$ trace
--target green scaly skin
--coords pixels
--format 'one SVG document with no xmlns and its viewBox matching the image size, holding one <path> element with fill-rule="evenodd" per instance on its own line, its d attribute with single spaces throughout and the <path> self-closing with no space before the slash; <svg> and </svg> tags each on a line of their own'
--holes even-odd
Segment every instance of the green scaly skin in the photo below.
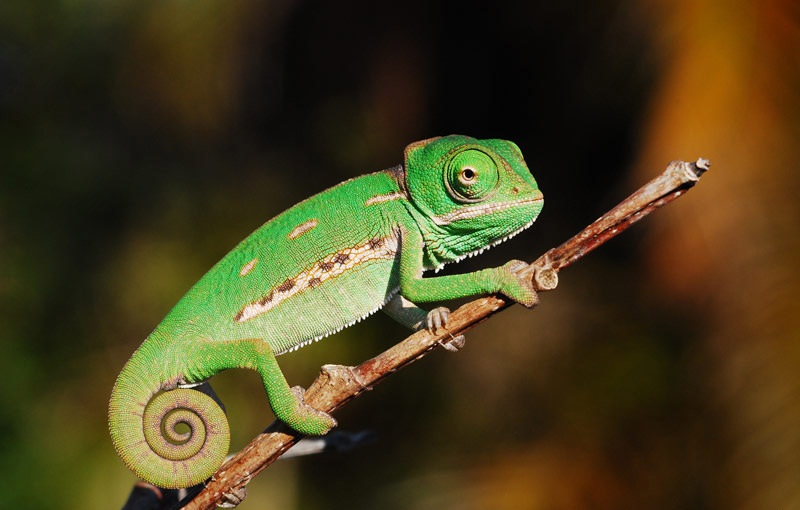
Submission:
<svg viewBox="0 0 800 510">
<path fill-rule="evenodd" d="M 141 478 L 163 488 L 187 487 L 204 481 L 220 466 L 229 448 L 228 422 L 216 403 L 202 393 L 179 387 L 202 381 L 227 368 L 250 368 L 259 373 L 275 416 L 300 433 L 311 435 L 326 434 L 335 424 L 335 419 L 304 404 L 300 393 L 289 388 L 275 357 L 340 330 L 380 309 L 399 294 L 414 304 L 497 292 L 530 307 L 537 297 L 531 283 L 515 274 L 518 262 L 465 274 L 423 278 L 423 272 L 478 253 L 531 225 L 542 208 L 542 196 L 515 143 L 501 140 L 480 140 L 456 135 L 416 142 L 405 149 L 405 165 L 351 179 L 301 202 L 263 225 L 237 246 L 188 291 L 127 362 L 115 384 L 109 407 L 109 428 L 115 448 L 128 466 Z M 402 322 L 417 328 L 426 312 L 415 306 L 393 316 Z M 192 432 L 179 436 L 173 428 L 179 423 L 188 423 Z"/>
</svg>

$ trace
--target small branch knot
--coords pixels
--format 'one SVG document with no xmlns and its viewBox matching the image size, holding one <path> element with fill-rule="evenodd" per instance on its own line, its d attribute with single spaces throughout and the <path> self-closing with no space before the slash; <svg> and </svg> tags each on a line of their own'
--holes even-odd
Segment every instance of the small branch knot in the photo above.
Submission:
<svg viewBox="0 0 800 510">
<path fill-rule="evenodd" d="M 709 170 L 711 164 L 709 160 L 704 158 L 698 158 L 694 165 L 695 169 L 694 173 L 699 177 L 704 173 Z"/>
<path fill-rule="evenodd" d="M 558 273 L 554 268 L 547 266 L 541 268 L 537 268 L 534 273 L 534 282 L 537 290 L 542 291 L 552 290 L 556 288 L 558 284 Z"/>
</svg>

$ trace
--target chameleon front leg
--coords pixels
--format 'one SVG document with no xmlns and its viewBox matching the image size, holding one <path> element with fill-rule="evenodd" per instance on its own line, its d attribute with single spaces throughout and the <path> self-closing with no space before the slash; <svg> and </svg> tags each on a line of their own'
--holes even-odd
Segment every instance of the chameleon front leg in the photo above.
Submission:
<svg viewBox="0 0 800 510">
<path fill-rule="evenodd" d="M 402 248 L 399 271 L 400 293 L 413 302 L 425 302 L 447 300 L 484 294 L 500 293 L 527 307 L 533 307 L 539 300 L 531 280 L 520 275 L 521 270 L 527 267 L 527 263 L 517 260 L 512 260 L 500 267 L 485 269 L 469 273 L 423 278 L 423 242 L 421 236 L 403 231 Z"/>
<path fill-rule="evenodd" d="M 401 324 L 414 331 L 426 329 L 432 333 L 436 333 L 442 328 L 446 328 L 449 318 L 450 310 L 445 307 L 437 307 L 428 312 L 398 293 L 387 303 L 383 310 L 388 315 Z M 440 343 L 442 347 L 451 352 L 456 352 L 464 346 L 465 336 L 461 334 Z"/>
<path fill-rule="evenodd" d="M 212 359 L 216 361 L 215 371 L 233 368 L 249 368 L 258 372 L 268 397 L 270 405 L 276 417 L 293 429 L 305 435 L 323 435 L 336 425 L 336 420 L 328 414 L 310 407 L 303 400 L 303 389 L 298 387 L 290 388 L 277 362 L 275 355 L 266 341 L 257 338 L 222 342 L 214 341 L 206 341 L 195 351 L 201 359 Z"/>
</svg>

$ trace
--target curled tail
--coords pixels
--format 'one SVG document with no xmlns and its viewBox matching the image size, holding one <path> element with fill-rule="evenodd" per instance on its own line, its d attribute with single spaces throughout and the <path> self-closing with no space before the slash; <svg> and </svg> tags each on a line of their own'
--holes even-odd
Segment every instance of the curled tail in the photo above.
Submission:
<svg viewBox="0 0 800 510">
<path fill-rule="evenodd" d="M 154 358 L 144 353 L 144 344 L 126 364 L 116 382 L 109 402 L 109 428 L 114 447 L 127 466 L 141 479 L 162 488 L 184 488 L 200 483 L 213 474 L 223 462 L 229 447 L 229 429 L 226 416 L 217 403 L 207 395 L 196 390 L 180 388 L 162 391 L 164 384 L 170 379 L 159 372 L 159 364 L 152 363 Z M 176 428 L 181 424 L 189 429 L 180 433 Z"/>
</svg>

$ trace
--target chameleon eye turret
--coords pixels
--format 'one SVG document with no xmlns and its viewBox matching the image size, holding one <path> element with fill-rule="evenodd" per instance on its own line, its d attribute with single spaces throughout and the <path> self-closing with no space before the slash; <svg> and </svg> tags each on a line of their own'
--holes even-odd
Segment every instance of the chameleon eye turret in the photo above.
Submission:
<svg viewBox="0 0 800 510">
<path fill-rule="evenodd" d="M 336 423 L 332 417 L 307 405 L 299 392 L 290 389 L 275 358 L 342 330 L 382 308 L 400 322 L 413 329 L 446 322 L 447 315 L 436 309 L 437 320 L 429 320 L 428 312 L 414 304 L 497 292 L 529 307 L 537 300 L 531 281 L 518 276 L 519 261 L 466 274 L 423 277 L 425 271 L 482 251 L 529 227 L 542 209 L 542 196 L 516 145 L 502 140 L 482 140 L 454 135 L 413 143 L 406 148 L 403 165 L 351 179 L 299 203 L 265 223 L 218 262 L 181 299 L 132 356 L 116 380 L 109 406 L 109 427 L 114 446 L 127 465 L 141 478 L 161 488 L 186 487 L 200 483 L 218 469 L 227 452 L 229 435 L 226 417 L 215 401 L 189 387 L 229 368 L 249 368 L 258 372 L 275 416 L 303 435 L 325 435 Z M 191 431 L 181 434 L 175 426 L 186 424 Z"/>
<path fill-rule="evenodd" d="M 479 149 L 465 148 L 452 156 L 447 166 L 447 171 L 445 175 L 445 183 L 452 198 L 459 202 L 476 202 L 485 200 L 496 187 L 499 179 L 497 164 L 489 155 Z"/>
</svg>

